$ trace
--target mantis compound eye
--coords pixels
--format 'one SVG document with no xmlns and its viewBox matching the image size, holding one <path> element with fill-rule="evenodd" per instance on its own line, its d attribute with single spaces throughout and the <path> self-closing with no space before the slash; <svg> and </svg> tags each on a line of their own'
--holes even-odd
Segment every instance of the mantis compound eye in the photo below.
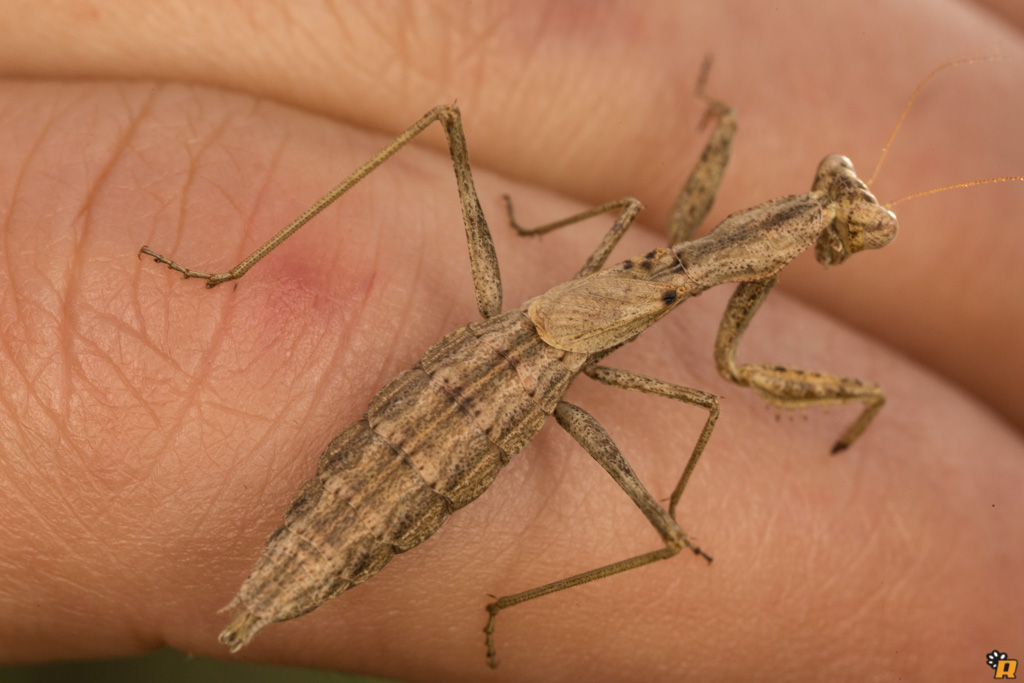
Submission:
<svg viewBox="0 0 1024 683">
<path fill-rule="evenodd" d="M 892 242 L 896 235 L 898 228 L 898 220 L 893 212 L 883 207 L 878 207 L 880 210 L 875 220 L 864 229 L 863 249 L 877 249 L 885 246 Z"/>
</svg>

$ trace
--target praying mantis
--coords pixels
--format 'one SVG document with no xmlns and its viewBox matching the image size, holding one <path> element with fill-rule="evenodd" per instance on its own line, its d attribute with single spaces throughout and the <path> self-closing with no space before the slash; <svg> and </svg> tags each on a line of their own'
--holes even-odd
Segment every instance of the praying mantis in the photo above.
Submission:
<svg viewBox="0 0 1024 683">
<path fill-rule="evenodd" d="M 534 229 L 520 227 L 508 202 L 509 221 L 521 235 L 540 235 L 610 211 L 619 212 L 612 226 L 574 278 L 504 314 L 497 257 L 475 188 L 459 109 L 451 104 L 435 107 L 238 265 L 223 274 L 192 270 L 143 246 L 140 252 L 188 278 L 205 279 L 207 288 L 239 278 L 295 232 L 435 122 L 444 128 L 461 202 L 478 308 L 483 318 L 443 337 L 413 368 L 398 375 L 374 396 L 363 418 L 342 431 L 323 451 L 315 474 L 298 493 L 247 580 L 227 608 L 236 612 L 219 639 L 235 652 L 269 623 L 298 617 L 379 572 L 394 554 L 410 550 L 434 533 L 451 513 L 476 499 L 551 416 L 606 470 L 657 530 L 664 544 L 662 548 L 495 600 L 489 605 L 485 639 L 489 664 L 496 667 L 495 624 L 500 611 L 555 592 L 675 556 L 684 549 L 712 561 L 675 522 L 677 504 L 714 430 L 721 409 L 711 393 L 604 366 L 601 361 L 689 298 L 719 284 L 738 283 L 722 321 L 713 353 L 719 372 L 732 383 L 752 388 L 770 403 L 785 408 L 844 403 L 861 403 L 861 413 L 833 445 L 833 454 L 853 445 L 885 404 L 883 389 L 870 381 L 775 365 L 737 363 L 736 354 L 741 337 L 788 262 L 810 247 L 822 265 L 839 265 L 855 253 L 885 247 L 896 236 L 897 218 L 880 205 L 845 157 L 831 154 L 820 163 L 810 192 L 778 198 L 730 215 L 703 238 L 692 239 L 715 199 L 737 126 L 736 112 L 727 103 L 706 96 L 707 61 L 696 88 L 714 125 L 702 157 L 676 200 L 669 224 L 669 245 L 605 268 L 608 257 L 643 206 L 628 197 Z M 675 399 L 706 411 L 708 415 L 665 509 L 642 484 L 605 429 L 583 409 L 562 399 L 579 373 L 614 387 Z"/>
</svg>

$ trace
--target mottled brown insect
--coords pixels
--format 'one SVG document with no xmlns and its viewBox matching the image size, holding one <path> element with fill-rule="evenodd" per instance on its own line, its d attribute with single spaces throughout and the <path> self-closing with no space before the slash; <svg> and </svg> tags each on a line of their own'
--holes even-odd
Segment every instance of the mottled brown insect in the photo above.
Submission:
<svg viewBox="0 0 1024 683">
<path fill-rule="evenodd" d="M 664 540 L 664 548 L 500 599 L 489 605 L 486 639 L 490 664 L 495 666 L 494 619 L 501 610 L 533 598 L 670 557 L 686 548 L 707 558 L 675 523 L 675 507 L 718 419 L 718 402 L 711 394 L 597 364 L 688 298 L 718 284 L 740 282 L 725 314 L 714 350 L 718 368 L 728 380 L 751 387 L 773 404 L 786 407 L 853 402 L 864 403 L 863 412 L 835 444 L 834 452 L 850 446 L 860 435 L 885 402 L 882 391 L 874 383 L 777 366 L 735 363 L 738 340 L 786 264 L 811 245 L 821 264 L 837 264 L 859 251 L 884 247 L 897 234 L 896 216 L 878 204 L 844 156 L 825 157 L 809 193 L 779 198 L 729 216 L 703 239 L 690 239 L 714 200 L 736 127 L 736 114 L 727 104 L 703 96 L 706 66 L 697 89 L 716 125 L 701 160 L 677 200 L 670 224 L 671 244 L 601 271 L 606 259 L 642 206 L 635 198 L 614 202 L 531 231 L 512 223 L 522 234 L 538 234 L 609 211 L 619 210 L 615 223 L 575 278 L 507 313 L 501 313 L 501 287 L 494 247 L 473 184 L 459 110 L 453 106 L 436 107 L 244 261 L 227 273 L 211 274 L 190 270 L 144 247 L 140 251 L 186 276 L 207 279 L 207 288 L 242 276 L 250 267 L 432 123 L 438 121 L 446 133 L 462 205 L 479 309 L 484 319 L 454 331 L 432 346 L 415 366 L 392 380 L 373 398 L 363 418 L 339 434 L 321 454 L 316 474 L 303 486 L 286 513 L 283 526 L 270 536 L 256 565 L 227 609 L 237 611 L 219 639 L 236 652 L 267 624 L 300 616 L 379 571 L 395 553 L 407 551 L 429 537 L 452 512 L 478 498 L 512 456 L 524 448 L 551 415 L 593 456 L 637 504 Z M 676 399 L 708 410 L 708 418 L 665 510 L 639 481 L 607 433 L 587 412 L 561 399 L 579 373 L 609 385 Z"/>
</svg>

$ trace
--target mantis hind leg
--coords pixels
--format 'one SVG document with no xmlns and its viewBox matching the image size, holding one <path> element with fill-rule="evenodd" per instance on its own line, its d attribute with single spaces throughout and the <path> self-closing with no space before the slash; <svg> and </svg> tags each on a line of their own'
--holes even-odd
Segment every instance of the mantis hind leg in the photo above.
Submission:
<svg viewBox="0 0 1024 683">
<path fill-rule="evenodd" d="M 560 402 L 555 411 L 556 420 L 609 474 L 619 486 L 634 502 L 662 538 L 665 547 L 565 578 L 528 590 L 498 598 L 487 606 L 489 618 L 485 628 L 488 662 L 494 668 L 497 664 L 494 636 L 496 617 L 501 611 L 530 600 L 672 557 L 686 548 L 710 562 L 711 558 L 697 547 L 678 525 L 675 519 L 676 506 L 710 436 L 719 414 L 718 398 L 706 392 L 676 385 L 627 371 L 598 366 L 584 370 L 589 377 L 611 386 L 670 398 L 703 408 L 708 414 L 704 427 L 670 499 L 668 510 L 661 506 L 638 478 L 610 436 L 594 418 L 582 409 L 566 402 Z"/>
<path fill-rule="evenodd" d="M 453 105 L 440 105 L 432 109 L 319 199 L 306 210 L 229 271 L 221 273 L 208 273 L 188 268 L 144 246 L 138 251 L 188 278 L 206 279 L 206 287 L 210 288 L 227 281 L 240 279 L 245 273 L 292 235 L 436 121 L 443 127 L 451 156 L 463 214 L 478 308 L 484 318 L 489 318 L 501 313 L 502 290 L 497 258 L 492 239 L 473 182 L 466 142 L 459 109 Z"/>
</svg>

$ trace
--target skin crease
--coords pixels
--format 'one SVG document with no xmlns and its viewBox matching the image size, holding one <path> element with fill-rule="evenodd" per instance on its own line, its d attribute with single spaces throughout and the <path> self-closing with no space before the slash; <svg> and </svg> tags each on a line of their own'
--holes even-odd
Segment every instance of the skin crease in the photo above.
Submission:
<svg viewBox="0 0 1024 683">
<path fill-rule="evenodd" d="M 523 222 L 542 222 L 630 193 L 649 206 L 611 262 L 661 245 L 663 217 L 704 142 L 692 86 L 703 53 L 716 55 L 709 89 L 741 112 L 733 159 L 708 226 L 735 210 L 779 195 L 806 191 L 821 155 L 844 152 L 866 178 L 907 97 L 925 73 L 954 56 L 999 53 L 1018 59 L 945 72 L 922 94 L 873 189 L 882 201 L 945 183 L 1022 172 L 1020 28 L 966 2 L 877 2 L 869 11 L 857 4 L 661 3 L 609 5 L 596 14 L 585 4 L 346 6 L 286 11 L 276 3 L 178 4 L 8 2 L 0 13 L 0 167 L 0 549 L 0 661 L 10 663 L 132 655 L 167 645 L 198 655 L 227 656 L 216 640 L 227 604 L 330 436 L 361 415 L 373 393 L 447 331 L 477 318 L 454 183 L 439 131 L 396 157 L 242 280 L 210 292 L 134 255 L 142 243 L 196 268 L 226 270 L 434 104 L 459 99 L 483 207 L 490 220 L 504 279 L 506 310 L 572 276 L 611 218 L 526 242 L 506 227 L 499 195 L 512 193 Z M 722 417 L 680 506 L 680 524 L 716 559 L 711 567 L 690 554 L 515 608 L 498 618 L 499 671 L 486 670 L 482 633 L 487 595 L 513 592 L 658 547 L 658 537 L 603 472 L 552 422 L 480 500 L 454 516 L 433 538 L 360 587 L 297 621 L 271 626 L 237 657 L 425 680 L 490 676 L 493 680 L 798 678 L 917 679 L 985 676 L 984 653 L 1020 643 L 1024 521 L 1020 387 L 1021 280 L 1023 187 L 1001 184 L 899 205 L 900 234 L 891 246 L 825 272 L 808 257 L 788 268 L 781 287 L 820 309 L 773 292 L 741 348 L 741 358 L 875 379 L 890 400 L 861 441 L 835 459 L 827 451 L 857 410 L 848 406 L 775 421 L 773 408 L 716 375 L 710 350 L 728 289 L 705 293 L 606 362 L 724 396 Z M 605 425 L 656 498 L 668 497 L 705 416 L 698 409 L 601 386 L 583 378 L 568 395 Z"/>
</svg>

